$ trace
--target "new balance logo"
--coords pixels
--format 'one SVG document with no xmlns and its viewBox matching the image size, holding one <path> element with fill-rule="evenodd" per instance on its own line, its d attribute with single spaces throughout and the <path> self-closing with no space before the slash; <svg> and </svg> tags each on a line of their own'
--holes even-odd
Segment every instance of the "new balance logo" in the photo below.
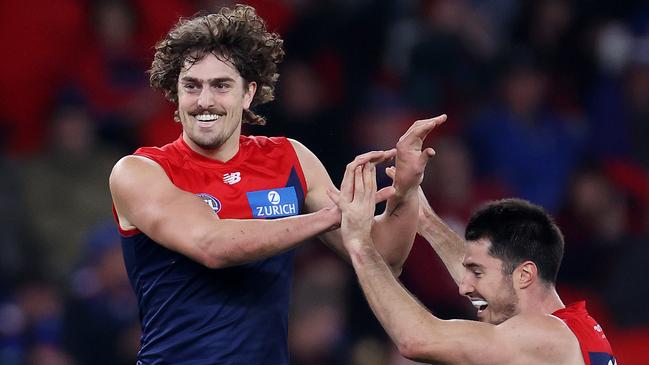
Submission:
<svg viewBox="0 0 649 365">
<path fill-rule="evenodd" d="M 227 184 L 232 185 L 237 183 L 241 181 L 241 173 L 239 172 L 234 172 L 232 173 L 228 173 L 224 174 L 223 178 L 223 182 Z"/>
</svg>

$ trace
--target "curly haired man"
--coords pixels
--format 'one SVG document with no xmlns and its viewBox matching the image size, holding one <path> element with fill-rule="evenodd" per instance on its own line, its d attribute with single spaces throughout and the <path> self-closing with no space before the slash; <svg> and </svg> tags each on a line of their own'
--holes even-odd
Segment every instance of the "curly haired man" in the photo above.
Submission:
<svg viewBox="0 0 649 365">
<path fill-rule="evenodd" d="M 272 100 L 278 75 L 277 66 L 284 54 L 279 36 L 267 30 L 264 22 L 251 7 L 238 5 L 233 8 L 224 8 L 217 13 L 180 21 L 158 44 L 150 73 L 150 84 L 177 106 L 175 120 L 182 124 L 183 134 L 175 141 L 159 148 L 144 147 L 121 159 L 110 174 L 110 185 L 116 219 L 121 233 L 126 270 L 138 299 L 142 332 L 138 364 L 288 364 L 287 317 L 292 271 L 292 249 L 305 239 L 316 236 L 346 258 L 339 229 L 342 214 L 327 195 L 336 188 L 319 159 L 303 145 L 293 139 L 241 135 L 241 123 L 264 124 L 265 120 L 250 109 Z M 359 156 L 346 166 L 345 176 L 349 179 L 361 166 L 369 166 L 395 156 L 399 169 L 394 184 L 378 193 L 377 201 L 388 199 L 385 213 L 374 218 L 373 235 L 377 248 L 395 272 L 399 272 L 411 247 L 416 230 L 418 206 L 417 191 L 426 162 L 433 152 L 430 148 L 422 149 L 423 140 L 446 116 L 416 122 L 401 138 L 394 150 L 369 152 Z"/>
</svg>

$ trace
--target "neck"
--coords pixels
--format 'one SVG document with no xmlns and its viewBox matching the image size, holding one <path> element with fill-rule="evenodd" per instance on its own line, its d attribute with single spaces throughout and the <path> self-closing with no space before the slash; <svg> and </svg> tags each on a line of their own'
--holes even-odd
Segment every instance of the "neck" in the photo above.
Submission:
<svg viewBox="0 0 649 365">
<path fill-rule="evenodd" d="M 521 299 L 523 307 L 525 312 L 544 314 L 550 314 L 560 309 L 565 308 L 565 306 L 558 294 L 554 285 L 546 286 L 542 284 L 534 288 L 530 288 L 530 292 Z"/>
</svg>

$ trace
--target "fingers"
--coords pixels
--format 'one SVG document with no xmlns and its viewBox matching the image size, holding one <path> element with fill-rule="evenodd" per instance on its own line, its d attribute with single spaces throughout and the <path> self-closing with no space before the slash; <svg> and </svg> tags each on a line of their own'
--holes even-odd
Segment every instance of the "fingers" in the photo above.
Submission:
<svg viewBox="0 0 649 365">
<path fill-rule="evenodd" d="M 327 189 L 326 191 L 327 195 L 332 202 L 337 206 L 339 205 L 340 199 L 340 194 L 342 194 L 338 191 L 333 189 Z"/>
<path fill-rule="evenodd" d="M 446 114 L 442 114 L 432 118 L 418 120 L 413 123 L 410 126 L 404 135 L 408 134 L 408 132 L 409 132 L 415 128 L 432 123 L 437 123 L 434 125 L 437 125 L 445 122 L 447 117 Z"/>
<path fill-rule="evenodd" d="M 354 168 L 369 162 L 376 164 L 380 163 L 387 160 L 396 157 L 396 149 L 394 148 L 389 150 L 383 151 L 371 151 L 357 156 L 353 161 L 349 163 L 347 167 L 350 168 L 350 167 Z"/>
<path fill-rule="evenodd" d="M 373 202 L 374 200 L 373 196 L 376 192 L 377 185 L 376 184 L 376 169 L 374 164 L 369 163 L 364 165 L 363 172 L 364 200 Z"/>
<path fill-rule="evenodd" d="M 367 162 L 366 164 L 359 166 L 355 169 L 354 180 L 354 195 L 353 200 L 357 200 L 364 197 L 365 188 L 365 184 L 363 176 L 364 172 L 367 168 Z"/>
<path fill-rule="evenodd" d="M 373 151 L 362 154 L 358 156 L 346 166 L 345 174 L 344 174 L 340 189 L 341 191 L 341 198 L 348 202 L 352 201 L 354 194 L 353 192 L 354 188 L 354 178 L 357 168 L 367 163 L 377 164 L 392 158 L 396 157 L 396 149 L 393 149 L 385 151 Z"/>
<path fill-rule="evenodd" d="M 340 193 L 341 191 L 340 197 L 343 201 L 347 202 L 351 202 L 353 195 L 353 189 L 354 173 L 356 166 L 352 162 L 347 165 L 341 184 L 340 189 Z"/>
<path fill-rule="evenodd" d="M 343 178 L 343 182 L 341 183 L 340 192 L 340 196 L 339 194 L 340 201 L 349 202 L 351 202 L 353 197 L 353 174 L 354 173 L 350 174 L 346 172 Z"/>
<path fill-rule="evenodd" d="M 376 168 L 377 167 L 373 164 L 372 163 L 370 172 L 369 191 L 369 197 L 372 202 L 374 201 L 374 196 L 376 195 L 377 189 Z"/>
<path fill-rule="evenodd" d="M 358 165 L 359 161 L 367 159 L 371 155 L 376 155 L 373 151 L 367 154 L 361 155 L 347 165 L 340 192 L 332 191 L 327 192 L 329 198 L 337 204 L 340 202 L 351 203 L 359 198 L 378 203 L 382 202 L 390 198 L 396 193 L 396 189 L 392 186 L 385 187 L 377 191 L 376 170 L 376 165 L 371 162 L 367 162 L 362 165 Z M 390 178 L 394 179 L 397 170 L 393 166 L 386 168 L 386 173 Z M 384 152 L 393 153 L 394 150 Z"/>
<path fill-rule="evenodd" d="M 422 153 L 419 158 L 420 158 L 422 163 L 425 164 L 427 163 L 430 158 L 436 154 L 435 150 L 432 148 L 428 147 L 422 151 Z"/>
<path fill-rule="evenodd" d="M 443 123 L 447 120 L 447 114 L 443 114 L 433 118 L 421 120 L 416 121 L 406 132 L 399 140 L 399 142 L 407 138 L 417 138 L 422 140 L 426 138 L 429 133 L 435 128 Z"/>
<path fill-rule="evenodd" d="M 446 121 L 447 117 L 444 113 L 443 115 L 433 118 L 425 120 L 418 125 L 413 126 L 412 134 L 418 138 L 425 139 L 426 137 L 432 130 Z"/>
<path fill-rule="evenodd" d="M 370 162 L 374 164 L 378 164 L 395 157 L 397 153 L 396 148 L 384 151 L 372 151 L 359 156 L 361 159 L 361 163 Z"/>
<path fill-rule="evenodd" d="M 389 166 L 391 167 L 387 167 L 385 170 L 386 175 L 393 180 L 395 179 L 396 173 L 396 168 L 393 166 Z"/>
<path fill-rule="evenodd" d="M 392 186 L 388 186 L 377 191 L 377 192 L 374 199 L 376 204 L 385 201 L 390 198 L 396 193 L 396 189 Z"/>
</svg>

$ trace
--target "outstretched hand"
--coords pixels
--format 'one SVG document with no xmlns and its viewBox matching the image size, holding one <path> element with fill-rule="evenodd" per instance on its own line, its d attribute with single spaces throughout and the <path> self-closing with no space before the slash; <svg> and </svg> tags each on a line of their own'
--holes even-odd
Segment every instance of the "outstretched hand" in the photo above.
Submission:
<svg viewBox="0 0 649 365">
<path fill-rule="evenodd" d="M 369 163 L 373 165 L 392 159 L 396 156 L 396 149 L 392 149 L 385 151 L 372 151 L 357 156 L 354 160 L 347 164 L 341 185 L 341 189 L 354 183 L 354 175 L 357 168 Z M 340 227 L 339 223 L 341 218 L 341 211 L 338 205 L 339 198 L 342 193 L 336 189 L 329 189 L 325 191 L 334 204 L 333 207 L 325 208 L 337 217 L 338 222 L 329 229 L 336 229 Z M 376 203 L 384 202 L 395 194 L 395 188 L 392 186 L 388 186 L 378 191 L 374 197 Z"/>
<path fill-rule="evenodd" d="M 350 186 L 354 183 L 355 170 L 359 167 L 363 167 L 364 164 L 370 163 L 375 166 L 375 165 L 389 160 L 395 157 L 397 152 L 395 148 L 387 151 L 372 151 L 357 156 L 354 160 L 347 164 L 341 185 L 341 192 L 333 191 L 328 191 L 329 196 L 337 205 L 337 199 L 331 197 L 342 193 L 343 186 Z M 395 194 L 395 189 L 392 185 L 378 190 L 375 196 L 375 203 L 379 203 L 385 201 Z"/>
<path fill-rule="evenodd" d="M 364 244 L 369 244 L 371 241 L 371 230 L 374 216 L 377 197 L 376 168 L 374 163 L 367 162 L 362 165 L 356 166 L 351 174 L 346 173 L 346 177 L 341 185 L 340 193 L 329 191 L 329 196 L 336 204 L 342 213 L 341 232 L 345 248 L 349 251 Z"/>
<path fill-rule="evenodd" d="M 442 115 L 428 119 L 416 121 L 400 138 L 396 145 L 396 164 L 397 168 L 395 177 L 393 178 L 397 191 L 404 192 L 417 187 L 423 179 L 423 175 L 428 159 L 434 155 L 435 151 L 430 147 L 422 150 L 424 140 L 433 129 L 446 121 L 447 116 L 443 113 Z"/>
</svg>

